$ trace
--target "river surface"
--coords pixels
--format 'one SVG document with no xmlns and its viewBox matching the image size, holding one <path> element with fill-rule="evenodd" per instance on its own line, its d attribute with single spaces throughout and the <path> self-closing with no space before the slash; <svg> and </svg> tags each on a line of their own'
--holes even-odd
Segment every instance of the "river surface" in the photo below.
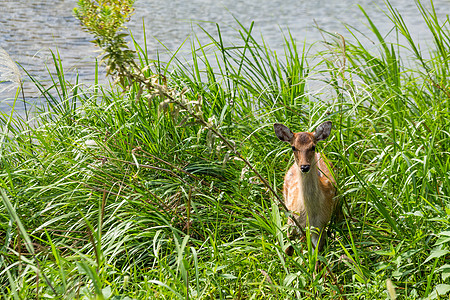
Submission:
<svg viewBox="0 0 450 300">
<path fill-rule="evenodd" d="M 182 48 L 182 53 L 190 50 L 189 41 L 194 31 L 204 43 L 208 40 L 198 25 L 211 33 L 216 33 L 216 22 L 220 25 L 223 39 L 230 44 L 238 37 L 236 19 L 247 27 L 254 21 L 254 32 L 256 36 L 262 36 L 274 51 L 283 52 L 283 33 L 289 29 L 292 35 L 298 42 L 311 44 L 323 39 L 320 32 L 315 28 L 315 24 L 327 31 L 340 33 L 347 38 L 351 38 L 343 24 L 348 24 L 364 33 L 368 33 L 368 23 L 358 5 L 362 6 L 371 17 L 383 35 L 387 35 L 393 26 L 383 11 L 388 11 L 383 0 L 270 0 L 193 0 L 189 1 L 171 0 L 137 0 L 135 4 L 135 13 L 127 26 L 142 46 L 144 38 L 142 24 L 145 23 L 148 49 L 152 53 L 160 52 L 163 60 L 168 57 L 162 44 L 173 52 L 188 38 L 187 46 Z M 74 82 L 78 71 L 80 77 L 80 81 L 88 85 L 94 81 L 94 62 L 99 53 L 92 42 L 90 35 L 82 31 L 77 20 L 73 16 L 72 10 L 78 3 L 74 0 L 28 0 L 10 1 L 0 0 L 0 46 L 8 52 L 12 59 L 18 62 L 31 74 L 40 80 L 49 83 L 48 68 L 53 72 L 51 51 L 58 51 L 64 66 L 67 80 Z M 392 4 L 402 15 L 416 40 L 425 48 L 432 38 L 413 0 L 392 0 Z M 30 103 L 40 103 L 40 96 L 29 80 L 25 80 L 25 96 Z M 450 10 L 450 0 L 435 0 L 433 3 L 440 18 L 444 19 Z M 0 93 L 0 110 L 9 112 L 14 91 Z M 430 7 L 430 2 L 423 1 L 424 7 Z M 100 82 L 106 82 L 103 74 Z M 1 91 L 5 84 L 0 84 Z M 18 105 L 17 110 L 24 109 Z"/>
</svg>

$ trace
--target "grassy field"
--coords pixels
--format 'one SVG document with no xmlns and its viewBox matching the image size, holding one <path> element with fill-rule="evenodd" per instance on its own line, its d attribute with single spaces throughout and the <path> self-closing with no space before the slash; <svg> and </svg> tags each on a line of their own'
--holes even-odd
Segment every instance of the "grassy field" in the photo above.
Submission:
<svg viewBox="0 0 450 300">
<path fill-rule="evenodd" d="M 368 50 L 353 28 L 338 37 L 324 33 L 328 42 L 309 51 L 286 34 L 285 53 L 276 53 L 253 35 L 252 28 L 239 25 L 240 44 L 224 45 L 219 31 L 209 32 L 210 42 L 204 45 L 193 39 L 191 61 L 180 61 L 176 52 L 168 63 L 155 60 L 157 56 L 143 45 L 137 45 L 137 63 L 148 78 L 156 74 L 163 85 L 179 91 L 186 87 L 187 111 L 157 95 L 145 94 L 135 84 L 125 91 L 113 83 L 109 88 L 66 81 L 64 70 L 56 52 L 52 86 L 44 86 L 34 80 L 48 104 L 26 117 L 2 113 L 0 117 L 0 239 L 0 298 L 8 299 L 390 299 L 447 299 L 450 288 L 450 81 L 450 29 L 448 21 L 440 23 L 433 10 L 425 10 L 418 1 L 417 6 L 434 38 L 431 48 L 423 49 L 413 40 L 400 15 L 388 3 L 385 9 L 402 44 L 388 42 L 366 14 L 376 46 Z M 290 148 L 276 138 L 272 123 L 280 122 L 297 131 L 313 130 L 316 125 L 327 120 L 334 122 L 330 139 L 318 146 L 336 166 L 338 193 L 345 216 L 344 221 L 330 225 L 331 236 L 324 251 L 317 255 L 305 241 L 294 243 L 295 255 L 286 257 L 286 216 L 271 189 L 281 192 L 283 174 L 293 162 Z M 202 124 L 192 115 L 193 111 L 209 124 Z"/>
</svg>

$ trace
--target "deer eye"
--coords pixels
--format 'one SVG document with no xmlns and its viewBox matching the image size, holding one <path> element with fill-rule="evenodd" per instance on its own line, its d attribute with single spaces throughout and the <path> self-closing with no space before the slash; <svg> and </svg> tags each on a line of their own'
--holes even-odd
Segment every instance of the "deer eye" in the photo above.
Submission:
<svg viewBox="0 0 450 300">
<path fill-rule="evenodd" d="M 296 151 L 297 149 L 296 150 L 295 146 L 293 146 L 291 147 L 293 151 Z"/>
<path fill-rule="evenodd" d="M 311 149 L 311 151 L 315 151 L 316 147 L 317 146 L 312 146 Z"/>
</svg>

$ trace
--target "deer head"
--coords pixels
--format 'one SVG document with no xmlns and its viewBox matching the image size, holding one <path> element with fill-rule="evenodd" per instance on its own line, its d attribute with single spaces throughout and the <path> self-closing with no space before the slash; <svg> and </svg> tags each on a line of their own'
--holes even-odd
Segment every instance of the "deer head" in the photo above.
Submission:
<svg viewBox="0 0 450 300">
<path fill-rule="evenodd" d="M 293 133 L 289 128 L 284 125 L 276 123 L 274 124 L 274 128 L 276 136 L 282 141 L 289 143 L 291 145 L 296 163 L 300 169 L 302 173 L 308 173 L 311 168 L 311 166 L 315 161 L 315 149 L 317 142 L 326 139 L 330 134 L 332 126 L 332 121 L 327 121 L 322 123 L 318 126 L 314 132 L 305 132 Z"/>
</svg>

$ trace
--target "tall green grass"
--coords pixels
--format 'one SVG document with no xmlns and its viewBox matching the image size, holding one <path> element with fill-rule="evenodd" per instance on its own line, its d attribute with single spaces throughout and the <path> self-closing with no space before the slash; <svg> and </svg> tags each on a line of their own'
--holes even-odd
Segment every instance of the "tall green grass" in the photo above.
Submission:
<svg viewBox="0 0 450 300">
<path fill-rule="evenodd" d="M 54 55 L 52 86 L 44 86 L 30 75 L 48 105 L 37 110 L 30 122 L 2 114 L 0 177 L 2 205 L 0 209 L 0 236 L 4 242 L 0 249 L 0 277 L 2 298 L 171 299 L 228 299 L 357 298 L 370 299 L 389 298 L 385 280 L 391 279 L 399 299 L 427 298 L 445 299 L 450 289 L 449 174 L 449 100 L 448 65 L 449 25 L 439 21 L 434 10 L 428 10 L 418 1 L 417 6 L 434 38 L 434 47 L 424 52 L 412 38 L 400 14 L 388 2 L 386 10 L 396 32 L 406 38 L 408 46 L 388 42 L 363 9 L 378 45 L 373 53 L 351 28 L 342 38 L 327 36 L 332 41 L 324 51 L 312 52 L 296 42 L 288 32 L 285 37 L 285 53 L 276 53 L 254 36 L 252 27 L 239 25 L 240 42 L 230 46 L 223 41 L 219 25 L 216 32 L 206 32 L 211 42 L 205 44 L 193 39 L 191 61 L 181 61 L 176 51 L 168 64 L 154 59 L 158 55 L 136 44 L 138 64 L 146 68 L 145 75 L 163 74 L 171 88 L 188 88 L 186 95 L 193 103 L 201 99 L 200 113 L 234 146 L 276 190 L 281 190 L 283 174 L 293 162 L 290 151 L 274 137 L 273 122 L 282 122 L 298 131 L 311 130 L 323 120 L 332 120 L 334 125 L 330 141 L 320 147 L 335 164 L 340 199 L 343 204 L 344 220 L 331 226 L 332 235 L 324 252 L 318 255 L 304 242 L 294 243 L 295 255 L 286 257 L 286 217 L 267 188 L 253 172 L 209 130 L 172 105 L 161 108 L 162 97 L 143 98 L 136 85 L 125 92 L 114 85 L 107 88 L 66 82 L 59 54 Z M 310 90 L 318 77 L 320 89 Z"/>
</svg>

